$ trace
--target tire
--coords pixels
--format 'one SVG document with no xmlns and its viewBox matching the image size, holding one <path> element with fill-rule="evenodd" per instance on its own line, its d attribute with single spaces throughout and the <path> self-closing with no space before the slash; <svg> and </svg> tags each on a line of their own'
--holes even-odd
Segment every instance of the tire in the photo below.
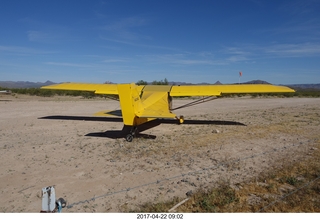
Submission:
<svg viewBox="0 0 320 220">
<path fill-rule="evenodd" d="M 127 142 L 132 142 L 133 138 L 133 135 L 132 134 L 128 134 L 128 136 L 127 134 L 125 138 Z"/>
</svg>

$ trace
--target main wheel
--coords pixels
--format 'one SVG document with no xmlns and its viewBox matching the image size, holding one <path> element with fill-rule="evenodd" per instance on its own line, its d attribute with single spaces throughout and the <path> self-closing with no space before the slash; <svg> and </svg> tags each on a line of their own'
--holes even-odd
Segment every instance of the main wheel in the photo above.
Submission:
<svg viewBox="0 0 320 220">
<path fill-rule="evenodd" d="M 181 115 L 179 119 L 179 123 L 182 124 L 184 123 L 184 116 Z"/>
<path fill-rule="evenodd" d="M 133 135 L 132 134 L 127 134 L 129 135 L 126 135 L 125 139 L 127 140 L 125 141 L 132 142 L 133 138 Z"/>
</svg>

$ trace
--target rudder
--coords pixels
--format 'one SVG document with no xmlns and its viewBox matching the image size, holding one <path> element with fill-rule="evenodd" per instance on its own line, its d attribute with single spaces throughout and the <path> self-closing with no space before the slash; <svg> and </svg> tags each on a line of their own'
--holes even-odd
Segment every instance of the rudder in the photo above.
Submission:
<svg viewBox="0 0 320 220">
<path fill-rule="evenodd" d="M 139 118 L 136 117 L 136 113 L 142 111 L 143 111 L 143 106 L 142 102 L 140 98 L 140 95 L 137 89 L 137 85 L 133 83 L 129 84 L 118 84 L 118 89 L 119 97 L 122 113 L 123 121 L 125 125 L 131 126 L 135 126 L 142 123 Z"/>
</svg>

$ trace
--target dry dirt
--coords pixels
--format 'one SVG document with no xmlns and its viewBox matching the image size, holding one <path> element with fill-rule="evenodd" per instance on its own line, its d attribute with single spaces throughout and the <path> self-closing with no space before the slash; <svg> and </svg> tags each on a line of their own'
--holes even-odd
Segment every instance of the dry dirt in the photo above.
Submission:
<svg viewBox="0 0 320 220">
<path fill-rule="evenodd" d="M 0 212 L 39 212 L 41 208 L 41 191 L 43 187 L 54 185 L 57 196 L 67 200 L 68 205 L 62 212 L 127 212 L 146 202 L 156 203 L 166 201 L 176 196 L 183 198 L 199 189 L 211 187 L 221 180 L 227 180 L 236 187 L 237 183 L 242 183 L 287 161 L 298 161 L 316 149 L 310 147 L 314 143 L 319 142 L 320 124 L 320 98 L 253 98 L 249 97 L 233 98 L 224 98 L 176 111 L 177 115 L 184 115 L 186 124 L 165 123 L 143 132 L 144 136 L 135 139 L 130 143 L 121 138 L 116 138 L 117 132 L 122 129 L 122 123 L 114 121 L 96 121 L 49 119 L 39 119 L 42 117 L 60 115 L 65 116 L 91 116 L 96 112 L 106 109 L 111 110 L 119 109 L 119 103 L 111 100 L 64 97 L 43 98 L 18 95 L 0 95 Z M 180 106 L 192 100 L 174 100 L 174 106 Z"/>
</svg>

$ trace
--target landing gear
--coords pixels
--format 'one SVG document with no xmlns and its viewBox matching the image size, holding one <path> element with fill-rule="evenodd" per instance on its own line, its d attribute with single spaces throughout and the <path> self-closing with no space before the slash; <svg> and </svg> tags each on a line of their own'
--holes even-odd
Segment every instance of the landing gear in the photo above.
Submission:
<svg viewBox="0 0 320 220">
<path fill-rule="evenodd" d="M 134 138 L 138 132 L 138 131 L 137 127 L 133 126 L 135 127 L 128 126 L 124 126 L 123 130 L 125 138 L 127 142 L 132 142 Z"/>
<path fill-rule="evenodd" d="M 134 137 L 132 134 L 127 134 L 125 138 L 127 142 L 132 142 L 132 141 Z"/>
<path fill-rule="evenodd" d="M 184 116 L 181 115 L 178 119 L 177 117 L 178 121 L 178 123 L 181 124 L 185 123 L 184 122 Z"/>
</svg>

